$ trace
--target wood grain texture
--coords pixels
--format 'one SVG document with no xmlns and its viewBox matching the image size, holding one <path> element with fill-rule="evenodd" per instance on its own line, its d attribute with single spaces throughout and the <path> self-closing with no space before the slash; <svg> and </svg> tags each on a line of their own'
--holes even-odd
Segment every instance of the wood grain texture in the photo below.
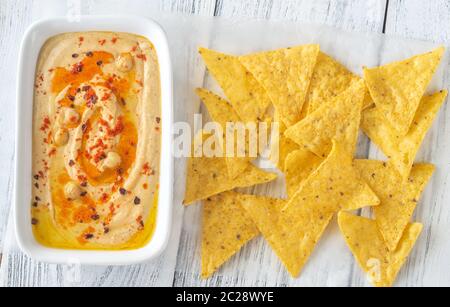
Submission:
<svg viewBox="0 0 450 307">
<path fill-rule="evenodd" d="M 0 104 L 2 108 L 2 112 L 0 112 L 0 144 L 0 169 L 2 173 L 0 177 L 0 254 L 1 252 L 9 214 L 9 209 L 12 202 L 12 195 L 14 167 L 15 119 L 15 87 L 16 77 L 17 55 L 19 51 L 19 40 L 31 20 L 31 6 L 25 6 L 20 2 L 12 0 L 0 1 L 0 75 L 2 79 L 0 87 Z"/>
<path fill-rule="evenodd" d="M 0 114 L 0 129 L 12 132 L 0 134 L 0 167 L 8 175 L 0 177 L 0 260 L 3 246 L 3 259 L 0 263 L 0 286 L 200 286 L 368 286 L 364 276 L 354 261 L 353 257 L 344 244 L 335 223 L 328 230 L 306 268 L 302 278 L 295 280 L 289 277 L 277 258 L 262 238 L 255 239 L 230 261 L 209 281 L 201 281 L 199 277 L 199 254 L 201 206 L 194 206 L 184 209 L 181 205 L 184 190 L 185 164 L 184 160 L 177 160 L 175 168 L 174 225 L 169 247 L 163 256 L 150 263 L 127 267 L 86 267 L 49 265 L 34 262 L 18 250 L 14 237 L 13 222 L 6 226 L 12 192 L 14 128 L 14 83 L 17 59 L 18 39 L 31 21 L 39 18 L 67 14 L 67 2 L 59 0 L 1 0 L 0 5 L 0 74 L 14 76 L 0 82 L 0 102 L 4 108 Z M 384 29 L 389 34 L 450 44 L 450 11 L 448 1 L 390 0 L 385 21 L 386 0 L 202 0 L 128 0 L 125 5 L 123 0 L 81 0 L 81 14 L 131 13 L 150 17 L 158 11 L 242 19 L 288 20 L 331 25 L 345 30 L 381 33 Z M 450 132 L 450 126 L 446 123 L 450 116 L 450 110 L 445 106 L 425 145 L 419 156 L 419 160 L 436 162 L 439 169 L 418 210 L 416 219 L 425 223 L 425 231 L 410 260 L 400 275 L 399 285 L 450 285 L 450 265 L 446 257 L 450 252 L 449 235 L 450 210 L 446 204 L 450 198 L 448 186 L 450 166 L 447 162 L 450 151 L 450 143 L 445 139 Z M 171 40 L 171 49 L 177 51 L 174 66 L 182 68 L 175 73 L 175 81 L 186 87 L 178 91 L 189 94 L 175 96 L 176 105 L 175 120 L 192 122 L 192 114 L 204 110 L 189 89 L 199 85 L 215 86 L 210 78 L 205 78 L 205 69 L 196 55 L 196 46 Z M 182 30 L 181 35 L 193 32 L 200 37 L 199 41 L 206 45 L 213 41 L 212 34 L 193 23 Z M 378 150 L 369 144 L 367 138 L 361 138 L 358 156 L 376 158 L 381 157 Z M 269 185 L 253 189 L 256 194 L 283 194 L 278 185 Z M 333 254 L 321 253 L 320 249 L 331 249 L 342 255 L 337 262 Z M 437 83 L 448 88 L 450 75 L 442 80 Z M 172 20 L 162 21 L 164 27 L 170 27 Z M 181 16 L 175 17 L 185 22 Z"/>
</svg>

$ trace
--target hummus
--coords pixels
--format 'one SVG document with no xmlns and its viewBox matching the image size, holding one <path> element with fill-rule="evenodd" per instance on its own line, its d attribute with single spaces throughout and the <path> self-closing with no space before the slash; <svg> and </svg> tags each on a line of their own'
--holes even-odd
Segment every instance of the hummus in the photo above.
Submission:
<svg viewBox="0 0 450 307">
<path fill-rule="evenodd" d="M 50 39 L 43 47 L 37 65 L 33 116 L 33 175 L 32 225 L 35 238 L 42 244 L 49 247 L 75 249 L 102 249 L 111 250 L 140 248 L 150 240 L 154 229 L 157 206 L 160 152 L 161 106 L 159 67 L 156 52 L 151 42 L 144 38 L 135 35 L 120 33 L 86 32 L 62 34 Z"/>
</svg>

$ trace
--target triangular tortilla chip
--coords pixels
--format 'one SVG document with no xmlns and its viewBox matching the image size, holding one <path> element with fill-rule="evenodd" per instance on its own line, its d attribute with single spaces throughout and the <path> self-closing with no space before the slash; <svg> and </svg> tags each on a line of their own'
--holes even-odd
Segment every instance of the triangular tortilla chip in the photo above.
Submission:
<svg viewBox="0 0 450 307">
<path fill-rule="evenodd" d="M 192 157 L 188 159 L 186 186 L 184 205 L 188 205 L 215 195 L 238 188 L 248 187 L 272 181 L 278 176 L 273 173 L 264 172 L 249 162 L 248 167 L 239 177 L 233 179 L 229 177 L 225 158 L 209 158 L 204 156 L 202 157 Z M 202 130 L 197 134 L 196 138 L 206 137 Z"/>
<path fill-rule="evenodd" d="M 320 49 L 319 45 L 306 45 L 296 47 L 247 55 L 239 58 L 241 62 L 265 88 L 273 104 L 284 122 L 288 128 L 299 121 L 310 83 L 311 79 Z"/>
<path fill-rule="evenodd" d="M 285 167 L 285 162 L 288 155 L 292 152 L 299 149 L 299 145 L 294 142 L 285 136 L 284 133 L 287 129 L 285 125 L 281 120 L 279 116 L 278 112 L 276 112 L 274 118 L 275 122 L 279 123 L 279 134 L 274 137 L 279 139 L 271 139 L 271 151 L 270 160 L 277 166 L 279 170 L 284 171 Z"/>
<path fill-rule="evenodd" d="M 294 277 L 298 276 L 332 218 L 335 212 L 330 212 L 324 208 L 306 205 L 302 206 L 302 210 L 296 210 L 295 215 L 282 211 L 285 201 L 249 195 L 240 197 L 242 205 L 259 229 L 271 247 L 280 259 L 290 274 Z"/>
<path fill-rule="evenodd" d="M 351 168 L 351 158 L 347 164 L 342 162 L 343 148 L 335 143 L 333 149 L 328 158 L 320 165 L 316 171 L 305 180 L 303 185 L 289 202 L 261 197 L 249 196 L 242 198 L 242 204 L 261 232 L 292 276 L 297 277 L 300 273 L 335 213 L 342 209 L 356 209 L 361 207 L 378 205 L 379 201 L 377 197 L 363 181 L 359 179 L 355 172 Z"/>
<path fill-rule="evenodd" d="M 227 123 L 239 123 L 240 119 L 238 115 L 228 102 L 208 90 L 202 89 L 197 89 L 197 94 L 202 100 L 206 106 L 213 121 L 219 124 L 222 128 L 225 135 L 226 133 Z M 230 178 L 235 178 L 243 173 L 248 166 L 248 163 L 255 159 L 249 157 L 249 141 L 246 136 L 245 149 L 246 157 L 239 158 L 237 157 L 230 158 L 226 157 L 227 168 Z M 234 133 L 235 141 L 234 140 L 235 155 L 237 148 L 237 132 Z M 224 145 L 226 141 L 224 137 Z"/>
<path fill-rule="evenodd" d="M 360 80 L 344 92 L 327 103 L 322 106 L 299 123 L 287 129 L 284 135 L 291 139 L 301 146 L 302 149 L 308 150 L 313 152 L 320 157 L 325 157 L 331 149 L 331 144 L 333 139 L 344 145 L 348 154 L 353 156 L 356 146 L 360 123 L 361 111 L 365 93 L 366 93 L 366 88 L 363 80 Z"/>
<path fill-rule="evenodd" d="M 405 182 L 400 178 L 396 172 L 389 167 L 385 162 L 369 160 L 355 160 L 355 166 L 372 189 L 378 196 L 381 201 L 380 205 L 374 208 L 375 217 L 380 231 L 383 236 L 389 250 L 393 251 L 396 249 L 399 242 L 405 229 L 410 222 L 415 209 L 421 197 L 423 191 L 436 168 L 430 164 L 418 164 L 413 166 L 409 180 Z"/>
<path fill-rule="evenodd" d="M 200 47 L 199 51 L 204 60 L 209 71 L 212 74 L 223 90 L 226 96 L 241 119 L 245 122 L 251 122 L 264 121 L 266 118 L 266 112 L 271 103 L 270 99 L 263 87 L 258 83 L 251 73 L 247 71 L 236 56 L 228 55 Z"/>
<path fill-rule="evenodd" d="M 431 52 L 413 57 L 404 61 L 396 62 L 383 66 L 370 69 L 364 68 L 364 77 L 372 97 L 377 107 L 391 125 L 400 136 L 404 136 L 408 133 L 421 100 L 439 64 L 444 53 L 445 49 L 442 47 Z"/>
<path fill-rule="evenodd" d="M 203 202 L 202 244 L 202 278 L 208 278 L 223 264 L 235 254 L 248 242 L 259 234 L 258 229 L 237 200 L 238 193 L 232 192 L 226 192 L 207 199 Z"/>
<path fill-rule="evenodd" d="M 389 162 L 399 173 L 404 180 L 408 178 L 417 153 L 424 139 L 447 95 L 447 91 L 442 91 L 433 95 L 424 97 L 420 104 L 411 127 L 407 135 L 403 137 L 399 136 L 391 126 L 386 121 L 378 108 L 374 107 L 363 112 L 362 119 L 362 127 L 364 131 L 370 138 L 385 154 L 389 158 Z"/>
<path fill-rule="evenodd" d="M 298 190 L 313 172 L 323 163 L 324 159 L 317 156 L 311 152 L 302 150 L 297 150 L 290 153 L 287 157 L 285 163 L 285 172 L 287 191 L 289 197 L 293 197 Z"/>
<path fill-rule="evenodd" d="M 354 83 L 359 81 L 360 77 L 356 76 L 341 64 L 331 57 L 320 51 L 313 75 L 307 99 L 308 103 L 308 114 L 310 114 L 317 110 L 323 104 L 342 93 Z"/>
<path fill-rule="evenodd" d="M 312 206 L 327 208 L 329 212 L 336 212 L 340 210 L 356 210 L 364 207 L 373 206 L 377 206 L 380 202 L 377 196 L 362 178 L 358 172 L 353 166 L 352 161 L 352 157 L 346 154 L 346 148 L 338 143 L 334 142 L 333 148 L 326 160 L 305 180 L 303 184 L 294 196 L 290 198 L 285 209 L 295 210 L 295 208 L 309 205 Z"/>
<path fill-rule="evenodd" d="M 373 284 L 378 287 L 389 287 L 393 285 L 400 270 L 410 253 L 423 229 L 423 225 L 418 223 L 412 224 L 408 224 L 397 248 L 395 251 L 389 251 L 378 229 L 375 221 L 343 212 L 339 214 L 338 222 L 342 233 L 348 245 L 360 266 L 367 274 Z"/>
</svg>

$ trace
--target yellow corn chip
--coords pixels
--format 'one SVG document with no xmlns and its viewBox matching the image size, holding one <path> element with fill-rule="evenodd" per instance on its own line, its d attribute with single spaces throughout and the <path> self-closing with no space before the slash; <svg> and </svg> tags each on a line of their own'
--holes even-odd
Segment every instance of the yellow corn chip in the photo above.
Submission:
<svg viewBox="0 0 450 307">
<path fill-rule="evenodd" d="M 248 167 L 238 178 L 231 178 L 229 177 L 225 158 L 209 158 L 204 156 L 202 157 L 192 157 L 188 159 L 186 189 L 184 202 L 185 206 L 194 203 L 195 201 L 202 200 L 215 195 L 238 188 L 248 187 L 272 181 L 277 178 L 276 174 L 265 172 L 259 169 L 249 162 Z M 195 138 L 205 137 L 202 131 Z"/>
<path fill-rule="evenodd" d="M 299 123 L 287 129 L 284 135 L 291 139 L 301 146 L 302 149 L 311 151 L 320 157 L 326 157 L 331 148 L 332 139 L 344 145 L 348 154 L 353 156 L 356 146 L 360 123 L 361 111 L 364 98 L 366 92 L 366 88 L 363 80 L 360 80 L 344 92 L 327 103 L 322 106 Z"/>
<path fill-rule="evenodd" d="M 254 196 L 250 195 L 240 197 L 242 205 L 286 268 L 293 277 L 298 277 L 301 271 L 333 216 L 335 212 L 331 212 L 321 207 L 317 207 L 306 204 L 293 214 L 281 211 L 285 202 L 280 200 Z"/>
<path fill-rule="evenodd" d="M 316 66 L 312 78 L 309 92 L 307 100 L 308 102 L 308 114 L 310 114 L 317 110 L 320 106 L 343 92 L 350 87 L 353 83 L 357 82 L 361 79 L 352 73 L 341 64 L 329 56 L 322 52 L 320 52 L 318 57 Z"/>
<path fill-rule="evenodd" d="M 348 245 L 360 266 L 369 276 L 374 286 L 381 287 L 389 287 L 393 285 L 400 270 L 410 253 L 423 229 L 423 225 L 418 223 L 412 224 L 408 224 L 396 250 L 389 251 L 378 229 L 375 221 L 343 212 L 339 213 L 338 222 L 342 233 Z"/>
<path fill-rule="evenodd" d="M 364 131 L 370 138 L 385 154 L 389 158 L 389 162 L 399 173 L 404 180 L 408 178 L 417 153 L 423 141 L 447 95 L 447 91 L 442 91 L 433 95 L 424 97 L 420 104 L 414 119 L 413 124 L 406 136 L 402 137 L 398 135 L 392 127 L 386 121 L 378 108 L 370 108 L 363 112 L 362 119 L 362 127 Z"/>
<path fill-rule="evenodd" d="M 288 196 L 293 197 L 298 190 L 313 172 L 320 166 L 323 161 L 323 159 L 308 151 L 301 150 L 297 150 L 290 153 L 287 157 L 285 163 L 285 173 Z"/>
<path fill-rule="evenodd" d="M 197 94 L 202 100 L 206 106 L 213 121 L 219 124 L 222 128 L 225 135 L 228 123 L 235 123 L 240 122 L 239 116 L 228 102 L 211 92 L 204 89 L 197 89 Z M 249 157 L 249 141 L 246 136 L 245 149 L 245 157 L 240 158 L 236 157 L 230 158 L 226 157 L 227 168 L 230 178 L 235 178 L 243 173 L 248 166 L 248 163 L 255 159 Z M 235 155 L 238 144 L 237 139 L 237 133 L 234 133 L 235 140 L 234 141 Z"/>
<path fill-rule="evenodd" d="M 372 97 L 377 107 L 391 125 L 398 135 L 403 136 L 408 133 L 421 100 L 439 64 L 444 53 L 445 49 L 442 47 L 431 52 L 413 57 L 404 61 L 396 62 L 383 66 L 370 69 L 364 68 L 364 77 Z"/>
<path fill-rule="evenodd" d="M 265 115 L 267 110 L 271 103 L 269 97 L 264 89 L 239 61 L 238 57 L 221 53 L 200 47 L 199 51 L 203 58 L 210 73 L 212 74 L 223 90 L 226 96 L 241 119 L 245 122 L 255 122 L 265 120 Z"/>
<path fill-rule="evenodd" d="M 290 198 L 285 209 L 289 209 L 292 211 L 303 206 L 322 207 L 331 212 L 336 212 L 340 210 L 354 210 L 369 206 L 377 206 L 380 202 L 377 196 L 361 177 L 357 170 L 353 166 L 352 157 L 347 155 L 345 147 L 338 143 L 334 142 L 333 149 L 325 161 L 305 180 L 303 184 L 293 197 Z"/>
<path fill-rule="evenodd" d="M 282 172 L 285 168 L 285 161 L 288 155 L 292 152 L 299 149 L 299 146 L 294 142 L 288 138 L 284 136 L 284 134 L 286 127 L 283 122 L 279 119 L 279 115 L 276 111 L 275 119 L 275 123 L 276 121 L 279 125 L 279 130 L 278 139 L 272 139 L 271 146 L 271 152 L 270 159 Z"/>
<path fill-rule="evenodd" d="M 374 208 L 375 217 L 380 231 L 390 251 L 395 251 L 405 229 L 410 222 L 415 209 L 423 191 L 436 168 L 430 164 L 418 164 L 413 166 L 409 180 L 405 182 L 401 177 L 384 162 L 380 161 L 366 160 L 355 160 L 355 166 L 372 189 L 378 196 L 381 200 L 381 204 Z"/>
<path fill-rule="evenodd" d="M 298 276 L 335 213 L 342 209 L 354 209 L 378 204 L 379 200 L 365 183 L 357 178 L 356 173 L 351 169 L 351 160 L 348 156 L 348 163 L 343 163 L 342 158 L 343 149 L 340 145 L 335 143 L 329 156 L 309 178 L 305 180 L 303 185 L 291 200 L 286 205 L 286 201 L 276 200 L 262 197 L 250 196 L 241 197 L 243 205 L 261 232 L 293 277 Z"/>
<path fill-rule="evenodd" d="M 247 55 L 239 58 L 241 62 L 265 88 L 273 104 L 280 115 L 284 123 L 289 127 L 298 122 L 301 118 L 301 114 L 318 56 L 320 49 L 319 45 L 305 45 L 296 47 Z"/>
<path fill-rule="evenodd" d="M 248 242 L 260 233 L 258 229 L 246 212 L 241 206 L 237 199 L 238 194 L 234 192 L 226 192 L 207 199 L 203 203 L 202 245 L 202 278 L 208 278 L 223 264 L 235 254 Z"/>
</svg>

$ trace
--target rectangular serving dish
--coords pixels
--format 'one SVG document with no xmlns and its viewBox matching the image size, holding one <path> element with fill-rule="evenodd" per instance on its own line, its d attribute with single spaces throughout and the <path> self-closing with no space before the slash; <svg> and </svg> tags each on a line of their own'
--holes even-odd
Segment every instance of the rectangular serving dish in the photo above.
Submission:
<svg viewBox="0 0 450 307">
<path fill-rule="evenodd" d="M 81 16 L 79 20 L 74 22 L 64 18 L 55 18 L 39 21 L 31 25 L 25 33 L 20 50 L 17 86 L 16 157 L 14 201 L 14 211 L 16 235 L 19 246 L 25 253 L 35 260 L 49 263 L 64 264 L 109 265 L 129 265 L 148 261 L 160 255 L 167 245 L 172 224 L 173 172 L 172 138 L 173 112 L 173 81 L 170 55 L 167 37 L 162 28 L 154 21 L 141 17 L 125 15 L 113 16 Z M 162 132 L 160 168 L 161 170 L 158 209 L 155 231 L 150 242 L 141 249 L 120 251 L 91 251 L 54 249 L 43 246 L 36 241 L 32 232 L 31 217 L 32 173 L 32 139 L 33 135 L 32 126 L 35 73 L 37 62 L 41 48 L 49 38 L 62 33 L 73 32 L 87 32 L 89 31 L 124 32 L 144 36 L 154 44 L 157 54 L 160 66 L 161 88 Z"/>
</svg>

